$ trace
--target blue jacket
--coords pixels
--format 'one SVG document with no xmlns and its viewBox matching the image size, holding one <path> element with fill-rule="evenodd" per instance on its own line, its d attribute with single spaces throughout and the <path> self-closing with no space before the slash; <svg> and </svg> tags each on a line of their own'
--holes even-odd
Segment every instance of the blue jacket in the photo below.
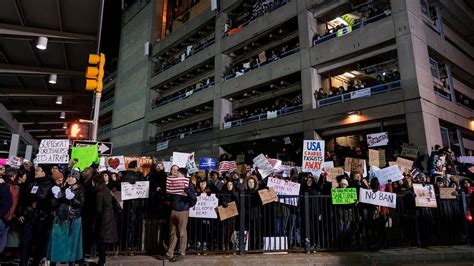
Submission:
<svg viewBox="0 0 474 266">
<path fill-rule="evenodd" d="M 197 200 L 197 198 L 194 186 L 190 181 L 188 189 L 184 191 L 187 193 L 187 196 L 176 195 L 172 195 L 171 206 L 173 211 L 187 211 L 196 204 Z"/>
<path fill-rule="evenodd" d="M 12 196 L 10 192 L 9 186 L 3 183 L 1 184 L 0 185 L 0 219 L 6 214 L 8 213 L 12 205 Z"/>
</svg>

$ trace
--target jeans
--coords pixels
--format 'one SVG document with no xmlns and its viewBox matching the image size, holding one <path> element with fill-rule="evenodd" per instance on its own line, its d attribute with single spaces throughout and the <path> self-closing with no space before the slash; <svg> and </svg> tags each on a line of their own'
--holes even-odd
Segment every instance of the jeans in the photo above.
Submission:
<svg viewBox="0 0 474 266">
<path fill-rule="evenodd" d="M 9 228 L 1 218 L 0 220 L 0 254 L 1 254 L 6 246 L 8 233 L 9 229 Z"/>
<path fill-rule="evenodd" d="M 170 222 L 170 242 L 166 256 L 173 257 L 175 248 L 178 240 L 177 233 L 179 233 L 179 243 L 180 241 L 179 250 L 179 255 L 185 255 L 187 244 L 187 226 L 189 214 L 189 211 L 174 211 L 174 209 L 171 213 Z"/>
<path fill-rule="evenodd" d="M 285 216 L 281 217 L 276 217 L 275 222 L 275 227 L 276 233 L 275 231 L 276 236 L 285 236 L 286 234 L 286 230 L 289 218 L 288 216 Z"/>
</svg>

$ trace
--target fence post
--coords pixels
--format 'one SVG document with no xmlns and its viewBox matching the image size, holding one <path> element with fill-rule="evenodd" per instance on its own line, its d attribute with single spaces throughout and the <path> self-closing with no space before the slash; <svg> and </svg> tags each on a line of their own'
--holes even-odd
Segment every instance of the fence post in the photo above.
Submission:
<svg viewBox="0 0 474 266">
<path fill-rule="evenodd" d="M 461 199 L 463 211 L 462 212 L 463 216 L 462 218 L 464 222 L 465 233 L 466 233 L 468 243 L 466 244 L 469 246 L 471 246 L 470 233 L 468 222 L 466 219 L 466 216 L 468 208 L 468 204 L 467 204 L 465 192 L 461 192 L 461 195 L 462 199 Z"/>
<path fill-rule="evenodd" d="M 305 231 L 304 240 L 304 244 L 305 252 L 308 253 L 310 252 L 311 241 L 310 238 L 310 220 L 309 213 L 310 215 L 309 206 L 309 199 L 307 191 L 306 193 L 305 191 L 303 199 L 304 201 L 304 207 L 305 205 L 303 212 L 304 210 L 305 221 L 304 225 Z"/>
<path fill-rule="evenodd" d="M 245 250 L 244 236 L 245 230 L 245 197 L 244 193 L 241 192 L 240 195 L 240 208 L 239 215 L 240 219 L 239 232 L 239 254 L 242 255 L 244 254 Z M 249 241 L 249 239 L 246 240 Z"/>
</svg>

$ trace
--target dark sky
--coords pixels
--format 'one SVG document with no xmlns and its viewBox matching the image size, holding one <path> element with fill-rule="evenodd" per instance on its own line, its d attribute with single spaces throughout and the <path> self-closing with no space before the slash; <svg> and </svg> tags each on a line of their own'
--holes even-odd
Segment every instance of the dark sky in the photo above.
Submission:
<svg viewBox="0 0 474 266">
<path fill-rule="evenodd" d="M 120 41 L 121 23 L 122 14 L 121 5 L 121 0 L 104 0 L 104 9 L 102 31 L 100 50 L 106 55 L 106 73 L 112 72 L 116 70 L 118 54 Z"/>
</svg>

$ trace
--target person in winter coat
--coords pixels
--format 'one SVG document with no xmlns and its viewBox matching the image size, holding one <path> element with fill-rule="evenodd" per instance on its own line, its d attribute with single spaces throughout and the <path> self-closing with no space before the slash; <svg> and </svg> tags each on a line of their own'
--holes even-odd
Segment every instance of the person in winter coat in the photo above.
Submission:
<svg viewBox="0 0 474 266">
<path fill-rule="evenodd" d="M 13 204 L 12 196 L 9 185 L 5 184 L 6 183 L 0 183 L 0 254 L 2 251 L 6 244 L 6 240 L 8 232 L 7 219 L 6 221 L 5 217 L 9 212 Z M 6 179 L 8 180 L 8 173 Z M 2 181 L 3 182 L 3 179 L 1 179 Z"/>
<path fill-rule="evenodd" d="M 253 241 L 250 241 L 249 246 L 250 249 L 258 249 L 257 244 L 256 237 L 252 236 L 257 236 L 257 232 L 261 232 L 260 224 L 260 207 L 262 204 L 258 192 L 258 179 L 255 175 L 251 175 L 246 178 L 244 184 L 244 192 L 246 196 L 245 198 L 246 202 L 245 206 L 246 216 L 245 223 L 246 221 L 245 228 L 249 233 Z"/>
<path fill-rule="evenodd" d="M 114 243 L 118 241 L 118 236 L 116 222 L 114 214 L 113 200 L 113 196 L 106 183 L 105 177 L 107 173 L 103 171 L 100 175 L 95 178 L 95 182 L 94 190 L 96 203 L 95 210 L 95 218 L 94 231 L 97 238 L 97 244 L 99 256 L 98 265 L 105 265 L 106 261 L 106 245 L 109 243 Z"/>
<path fill-rule="evenodd" d="M 79 171 L 73 170 L 67 178 L 66 183 L 67 185 L 62 188 L 57 185 L 51 188 L 52 193 L 54 198 L 52 204 L 54 211 L 54 218 L 47 256 L 53 266 L 57 263 L 64 262 L 74 265 L 75 262 L 82 260 L 83 256 L 82 243 L 82 232 L 81 209 L 83 206 L 85 198 L 83 187 L 79 183 L 80 175 Z"/>
</svg>

